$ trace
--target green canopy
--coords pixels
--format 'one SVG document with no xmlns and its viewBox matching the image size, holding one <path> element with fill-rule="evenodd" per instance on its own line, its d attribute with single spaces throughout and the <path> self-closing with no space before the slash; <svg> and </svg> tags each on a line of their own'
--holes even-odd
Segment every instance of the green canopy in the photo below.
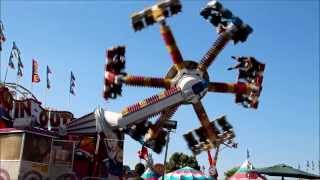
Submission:
<svg viewBox="0 0 320 180">
<path fill-rule="evenodd" d="M 251 170 L 253 172 L 259 172 L 257 173 L 265 174 L 270 176 L 274 176 L 291 177 L 299 178 L 314 179 L 320 179 L 320 176 L 296 169 L 287 165 L 283 164 L 278 164 L 280 165 L 275 165 L 270 167 L 262 168 Z"/>
</svg>

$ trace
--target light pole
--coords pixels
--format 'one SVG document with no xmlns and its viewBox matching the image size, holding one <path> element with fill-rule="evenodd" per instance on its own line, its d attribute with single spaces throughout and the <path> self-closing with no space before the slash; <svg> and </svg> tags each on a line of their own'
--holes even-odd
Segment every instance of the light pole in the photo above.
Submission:
<svg viewBox="0 0 320 180">
<path fill-rule="evenodd" d="M 164 164 L 163 162 L 164 166 L 164 173 L 165 175 L 166 170 L 166 166 L 167 156 L 168 146 L 170 138 L 170 132 L 171 132 L 169 129 L 166 139 L 166 147 L 165 151 Z M 164 179 L 164 175 L 163 175 L 162 179 Z"/>
<path fill-rule="evenodd" d="M 177 121 L 169 120 L 165 121 L 163 124 L 163 128 L 167 129 L 168 135 L 167 133 L 166 140 L 166 147 L 165 151 L 164 164 L 163 162 L 164 168 L 164 173 L 162 177 L 162 180 L 164 180 L 164 176 L 166 171 L 166 164 L 167 158 L 168 146 L 170 139 L 170 132 L 171 134 L 172 130 L 175 130 L 177 126 Z"/>
</svg>

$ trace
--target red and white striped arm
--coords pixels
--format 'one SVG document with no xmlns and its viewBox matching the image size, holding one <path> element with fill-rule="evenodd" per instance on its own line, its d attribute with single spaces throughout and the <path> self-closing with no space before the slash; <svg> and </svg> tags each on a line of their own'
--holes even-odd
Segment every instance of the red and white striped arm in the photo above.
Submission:
<svg viewBox="0 0 320 180">
<path fill-rule="evenodd" d="M 176 43 L 172 32 L 169 26 L 162 23 L 160 27 L 160 31 L 163 39 L 168 50 L 172 60 L 177 70 L 179 70 L 183 68 L 183 58 L 179 49 Z"/>
<path fill-rule="evenodd" d="M 211 92 L 227 93 L 240 94 L 247 94 L 253 91 L 257 91 L 258 89 L 255 85 L 248 83 L 236 82 L 238 83 L 232 83 L 214 82 L 210 82 L 208 86 L 208 91 Z"/>
<path fill-rule="evenodd" d="M 139 120 L 145 120 L 146 118 L 150 118 L 155 116 L 159 114 L 167 108 L 170 107 L 175 106 L 182 103 L 185 99 L 184 95 L 180 88 L 173 87 L 160 93 L 150 97 L 132 105 L 125 108 L 121 111 L 121 116 L 122 116 L 118 121 L 118 125 L 121 127 L 127 126 L 133 123 L 138 123 Z"/>
<path fill-rule="evenodd" d="M 166 88 L 166 89 L 170 87 L 171 85 L 171 79 L 167 78 L 150 77 L 140 76 L 126 75 L 121 78 L 121 82 L 122 82 L 127 85 L 132 86 L 152 87 L 157 88 Z"/>
</svg>

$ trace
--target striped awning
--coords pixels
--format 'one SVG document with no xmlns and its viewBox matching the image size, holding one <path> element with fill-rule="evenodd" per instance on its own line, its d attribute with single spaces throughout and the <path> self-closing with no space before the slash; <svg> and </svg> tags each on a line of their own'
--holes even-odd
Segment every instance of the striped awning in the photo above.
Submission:
<svg viewBox="0 0 320 180">
<path fill-rule="evenodd" d="M 164 177 L 165 180 L 206 180 L 211 178 L 206 177 L 204 173 L 200 171 L 194 169 L 190 167 L 184 167 L 184 168 L 176 170 L 176 171 L 166 174 Z"/>
<path fill-rule="evenodd" d="M 149 168 L 142 174 L 142 175 L 141 177 L 146 180 L 159 180 L 157 179 L 161 176 Z"/>
</svg>

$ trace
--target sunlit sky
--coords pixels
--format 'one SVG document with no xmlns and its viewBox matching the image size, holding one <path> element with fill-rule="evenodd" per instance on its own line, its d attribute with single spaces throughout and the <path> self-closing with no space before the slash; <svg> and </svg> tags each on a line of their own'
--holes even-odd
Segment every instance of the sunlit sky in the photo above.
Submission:
<svg viewBox="0 0 320 180">
<path fill-rule="evenodd" d="M 297 167 L 299 162 L 303 169 L 306 169 L 306 160 L 318 162 L 319 158 L 319 1 L 273 1 L 251 0 L 239 1 L 232 0 L 221 2 L 255 29 L 246 42 L 235 45 L 229 43 L 208 71 L 212 81 L 236 82 L 237 72 L 225 70 L 235 62 L 229 58 L 234 55 L 250 55 L 265 63 L 266 67 L 263 89 L 258 110 L 246 109 L 234 103 L 234 96 L 230 94 L 209 93 L 202 99 L 209 117 L 213 119 L 225 114 L 234 127 L 239 145 L 238 149 L 225 149 L 219 154 L 218 167 L 220 175 L 226 170 L 243 162 L 246 157 L 246 148 L 250 150 L 252 163 L 257 167 L 262 167 L 282 163 Z M 115 45 L 126 45 L 127 72 L 131 74 L 163 77 L 173 64 L 160 36 L 158 24 L 135 33 L 131 27 L 130 20 L 131 14 L 155 3 L 157 1 L 54 1 L 5 1 L 1 0 L 1 19 L 4 23 L 7 40 L 3 45 L 1 56 L 1 73 L 3 78 L 13 40 L 21 50 L 24 66 L 24 75 L 20 84 L 30 89 L 31 84 L 31 63 L 33 58 L 38 59 L 41 82 L 33 87 L 33 91 L 40 100 L 44 101 L 45 83 L 45 68 L 48 64 L 52 71 L 52 88 L 48 95 L 47 105 L 57 109 L 69 110 L 79 117 L 93 111 L 96 107 L 101 106 L 108 110 L 118 112 L 124 107 L 161 91 L 161 89 L 129 87 L 123 86 L 123 96 L 115 100 L 105 101 L 102 97 L 105 49 Z M 217 36 L 215 29 L 198 14 L 208 1 L 183 1 L 183 12 L 167 20 L 172 29 L 179 47 L 185 59 L 198 61 L 205 53 Z M 176 151 L 191 154 L 182 136 L 186 132 L 199 126 L 199 122 L 191 106 L 182 106 L 172 119 L 178 120 L 178 129 L 172 134 L 169 149 L 169 156 Z M 130 138 L 126 136 L 124 156 L 124 162 L 132 167 L 140 160 L 135 156 L 141 145 Z M 71 106 L 68 106 L 69 78 L 70 69 L 74 72 L 76 79 L 76 96 L 71 97 Z M 200 165 L 208 165 L 207 154 L 203 153 L 197 157 Z M 7 81 L 15 82 L 16 72 L 9 70 Z M 152 154 L 156 162 L 163 162 L 164 154 Z"/>
</svg>

